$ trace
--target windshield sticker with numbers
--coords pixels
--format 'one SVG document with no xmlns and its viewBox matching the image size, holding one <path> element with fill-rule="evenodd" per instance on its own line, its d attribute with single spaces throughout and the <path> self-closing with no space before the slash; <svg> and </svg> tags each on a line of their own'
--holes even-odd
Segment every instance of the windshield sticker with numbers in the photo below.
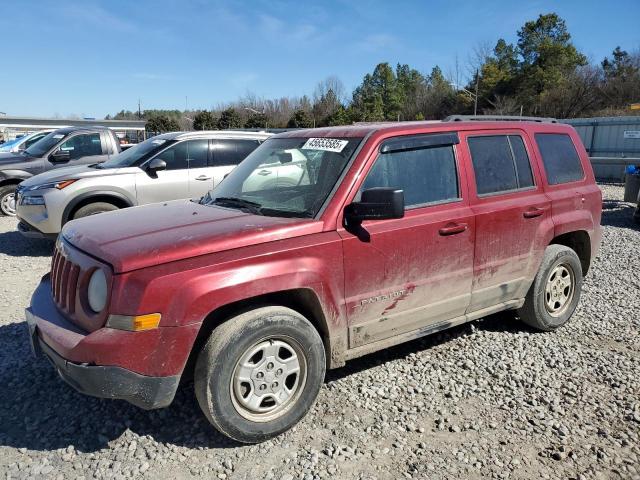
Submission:
<svg viewBox="0 0 640 480">
<path fill-rule="evenodd" d="M 307 150 L 320 150 L 334 152 L 341 152 L 348 143 L 348 141 L 346 140 L 327 138 L 309 138 L 306 142 L 300 149 Z"/>
</svg>

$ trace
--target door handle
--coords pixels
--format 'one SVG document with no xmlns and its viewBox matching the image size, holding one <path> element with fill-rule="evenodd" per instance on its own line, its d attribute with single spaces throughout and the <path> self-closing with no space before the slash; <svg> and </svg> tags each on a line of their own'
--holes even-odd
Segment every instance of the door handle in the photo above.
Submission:
<svg viewBox="0 0 640 480">
<path fill-rule="evenodd" d="M 213 177 L 209 177 L 204 175 L 201 175 L 197 177 L 196 176 L 195 180 L 202 181 L 210 180 Z"/>
<path fill-rule="evenodd" d="M 465 223 L 451 223 L 439 229 L 439 234 L 442 236 L 446 236 L 453 235 L 465 232 L 469 226 Z"/>
<path fill-rule="evenodd" d="M 264 169 L 266 170 L 262 170 L 257 174 L 264 176 L 269 175 L 273 172 L 269 170 Z"/>
<path fill-rule="evenodd" d="M 524 218 L 535 218 L 541 216 L 545 213 L 546 209 L 544 208 L 535 207 L 530 209 L 529 209 L 524 212 L 523 213 Z"/>
</svg>

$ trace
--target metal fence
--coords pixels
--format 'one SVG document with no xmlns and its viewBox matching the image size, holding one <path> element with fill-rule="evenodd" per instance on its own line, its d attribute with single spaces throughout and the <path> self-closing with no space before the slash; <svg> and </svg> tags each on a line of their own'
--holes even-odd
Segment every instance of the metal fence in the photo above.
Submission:
<svg viewBox="0 0 640 480">
<path fill-rule="evenodd" d="M 573 126 L 580 136 L 591 159 L 596 177 L 603 180 L 614 180 L 619 181 L 624 178 L 626 165 L 640 165 L 640 116 L 632 116 L 630 117 L 602 117 L 564 120 L 562 121 Z"/>
</svg>

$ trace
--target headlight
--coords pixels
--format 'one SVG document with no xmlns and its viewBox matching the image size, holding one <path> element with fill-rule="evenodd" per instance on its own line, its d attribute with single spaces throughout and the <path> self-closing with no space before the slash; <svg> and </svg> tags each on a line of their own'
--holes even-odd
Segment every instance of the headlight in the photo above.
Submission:
<svg viewBox="0 0 640 480">
<path fill-rule="evenodd" d="M 107 280 L 105 274 L 100 268 L 94 271 L 91 277 L 88 285 L 87 294 L 88 302 L 90 307 L 93 312 L 98 313 L 102 312 L 106 306 L 107 298 Z"/>
<path fill-rule="evenodd" d="M 42 196 L 23 196 L 20 201 L 20 205 L 45 205 L 44 197 Z"/>
<path fill-rule="evenodd" d="M 53 182 L 37 185 L 30 187 L 25 187 L 25 191 L 41 190 L 46 189 L 57 189 L 61 190 L 72 184 L 79 179 L 69 179 L 67 180 L 62 180 L 57 182 Z"/>
</svg>

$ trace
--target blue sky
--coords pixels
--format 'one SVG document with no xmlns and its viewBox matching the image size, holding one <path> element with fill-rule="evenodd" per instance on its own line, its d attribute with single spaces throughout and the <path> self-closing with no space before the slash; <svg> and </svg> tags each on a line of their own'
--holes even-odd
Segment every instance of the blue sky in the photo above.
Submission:
<svg viewBox="0 0 640 480">
<path fill-rule="evenodd" d="M 640 48 L 640 0 L 598 1 L 594 0 L 530 1 L 359 0 L 328 0 L 323 2 L 271 0 L 238 1 L 170 0 L 105 1 L 83 0 L 4 2 L 0 14 L 3 60 L 0 69 L 0 110 L 10 115 L 52 116 L 73 114 L 100 117 L 124 108 L 134 110 L 140 97 L 144 108 L 184 108 L 187 95 L 189 108 L 209 108 L 222 102 L 231 101 L 248 92 L 267 97 L 310 95 L 318 81 L 332 74 L 340 77 L 349 93 L 378 62 L 407 63 L 425 73 L 438 64 L 446 72 L 452 71 L 457 57 L 463 71 L 474 48 L 482 44 L 494 44 L 499 37 L 515 42 L 516 32 L 524 22 L 553 10 L 566 20 L 576 46 L 590 58 L 599 61 L 617 45 L 631 51 Z"/>
</svg>

